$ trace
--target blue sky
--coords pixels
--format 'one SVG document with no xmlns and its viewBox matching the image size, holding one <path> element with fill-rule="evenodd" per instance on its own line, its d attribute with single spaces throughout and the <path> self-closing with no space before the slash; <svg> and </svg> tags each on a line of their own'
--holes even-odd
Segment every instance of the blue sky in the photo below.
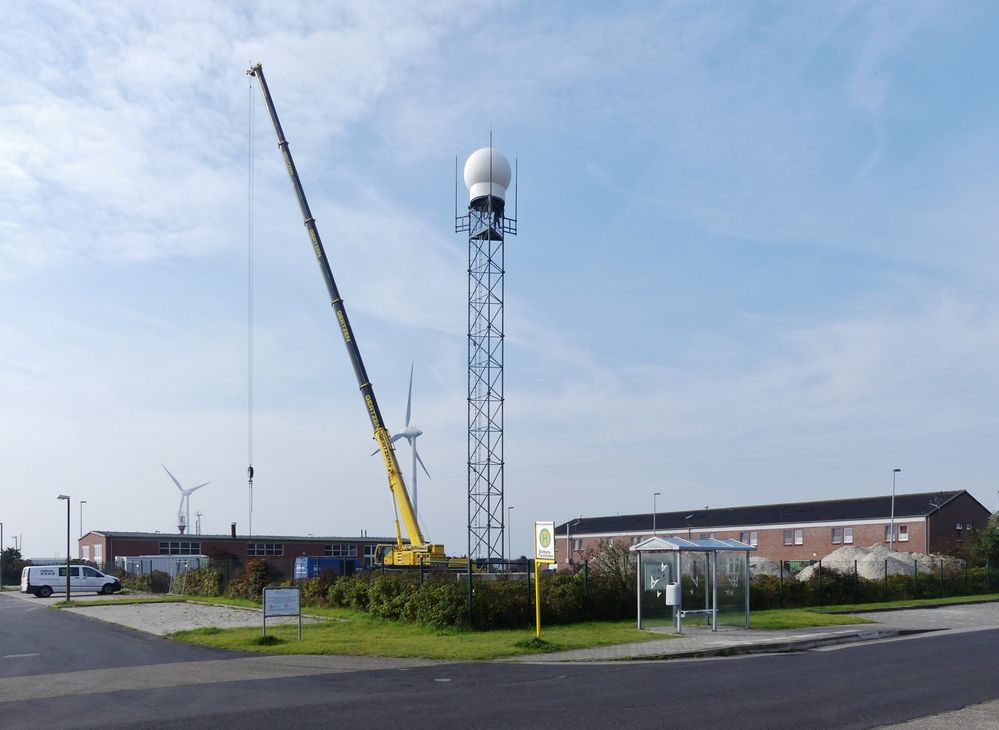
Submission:
<svg viewBox="0 0 999 730">
<path fill-rule="evenodd" d="M 243 73 L 252 60 L 263 65 L 389 427 L 402 428 L 409 364 L 415 361 L 414 422 L 424 430 L 419 449 L 434 479 L 420 482 L 421 513 L 429 536 L 459 554 L 466 544 L 465 402 L 466 242 L 452 229 L 454 162 L 489 140 L 520 163 L 520 235 L 507 243 L 506 495 L 513 512 L 513 551 L 529 551 L 531 520 L 648 511 L 657 490 L 660 510 L 883 494 L 900 465 L 899 492 L 966 488 L 991 509 L 996 504 L 995 440 L 999 424 L 999 248 L 996 244 L 999 138 L 994 49 L 999 13 L 990 3 L 522 3 L 35 3 L 11 4 L 0 63 L 5 89 L 0 105 L 0 511 L 6 535 L 22 534 L 28 555 L 63 552 L 62 493 L 84 500 L 86 529 L 171 531 L 179 495 L 159 466 L 163 462 L 185 483 L 213 482 L 190 499 L 208 533 L 247 523 L 247 157 L 251 102 L 255 121 L 255 533 L 390 534 L 392 509 L 381 462 L 371 458 L 370 428 L 261 101 Z"/>
</svg>

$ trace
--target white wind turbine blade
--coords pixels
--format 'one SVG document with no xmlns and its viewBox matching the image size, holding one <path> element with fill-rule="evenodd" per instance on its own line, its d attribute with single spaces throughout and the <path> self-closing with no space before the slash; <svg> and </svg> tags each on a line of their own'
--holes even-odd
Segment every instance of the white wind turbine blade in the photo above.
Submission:
<svg viewBox="0 0 999 730">
<path fill-rule="evenodd" d="M 403 438 L 407 438 L 405 434 L 396 434 L 390 438 L 390 442 L 394 443 Z"/>
<path fill-rule="evenodd" d="M 166 465 L 160 464 L 176 485 L 179 490 L 183 493 L 183 488 L 179 482 L 165 466 Z"/>
<path fill-rule="evenodd" d="M 413 375 L 415 365 L 415 361 L 411 365 L 411 371 L 409 385 L 405 423 L 405 428 L 408 428 L 410 424 L 411 410 Z"/>
<path fill-rule="evenodd" d="M 187 490 L 185 491 L 188 495 L 201 488 L 206 485 L 210 484 L 210 482 L 206 482 L 198 485 Z"/>
<path fill-rule="evenodd" d="M 430 474 L 425 465 L 420 457 L 416 448 L 415 439 L 413 443 L 413 448 L 416 460 L 423 469 L 424 472 L 428 478 L 431 478 Z"/>
</svg>

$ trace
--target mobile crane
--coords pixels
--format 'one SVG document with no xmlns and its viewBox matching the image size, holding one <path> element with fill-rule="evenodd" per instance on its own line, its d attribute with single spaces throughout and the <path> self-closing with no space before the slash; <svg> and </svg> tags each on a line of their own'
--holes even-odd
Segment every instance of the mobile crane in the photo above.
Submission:
<svg viewBox="0 0 999 730">
<path fill-rule="evenodd" d="M 388 482 L 396 507 L 395 527 L 396 541 L 394 546 L 388 546 L 382 557 L 385 565 L 412 567 L 433 563 L 445 564 L 452 567 L 467 566 L 467 560 L 446 557 L 443 545 L 426 542 L 421 531 L 401 472 L 389 431 L 385 426 L 355 338 L 333 275 L 313 216 L 274 105 L 261 65 L 257 63 L 247 70 L 247 74 L 257 79 L 278 140 L 278 145 L 295 191 L 307 231 L 329 295 L 331 304 L 347 349 L 387 472 Z M 404 544 L 399 522 L 400 512 L 410 544 Z"/>
</svg>

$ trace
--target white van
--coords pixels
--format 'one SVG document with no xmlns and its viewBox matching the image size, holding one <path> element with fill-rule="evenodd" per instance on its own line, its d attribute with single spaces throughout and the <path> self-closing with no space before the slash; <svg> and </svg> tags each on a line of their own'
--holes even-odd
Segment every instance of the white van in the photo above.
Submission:
<svg viewBox="0 0 999 730">
<path fill-rule="evenodd" d="M 50 565 L 40 566 L 30 565 L 22 569 L 20 592 L 33 594 L 37 597 L 47 597 L 55 593 L 65 593 L 67 565 Z M 108 594 L 121 590 L 121 584 L 118 578 L 107 575 L 91 567 L 83 565 L 70 565 L 70 592 L 94 592 Z"/>
</svg>

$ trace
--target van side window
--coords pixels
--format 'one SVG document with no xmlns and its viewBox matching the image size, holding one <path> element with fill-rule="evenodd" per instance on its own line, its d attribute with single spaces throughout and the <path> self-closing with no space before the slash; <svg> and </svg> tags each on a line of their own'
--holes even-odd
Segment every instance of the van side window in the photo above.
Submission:
<svg viewBox="0 0 999 730">
<path fill-rule="evenodd" d="M 95 569 L 88 567 L 83 567 L 83 573 L 85 577 L 100 577 L 101 575 Z"/>
<path fill-rule="evenodd" d="M 79 568 L 75 566 L 71 566 L 70 577 L 79 577 Z M 66 577 L 66 567 L 59 567 L 59 576 Z"/>
</svg>

